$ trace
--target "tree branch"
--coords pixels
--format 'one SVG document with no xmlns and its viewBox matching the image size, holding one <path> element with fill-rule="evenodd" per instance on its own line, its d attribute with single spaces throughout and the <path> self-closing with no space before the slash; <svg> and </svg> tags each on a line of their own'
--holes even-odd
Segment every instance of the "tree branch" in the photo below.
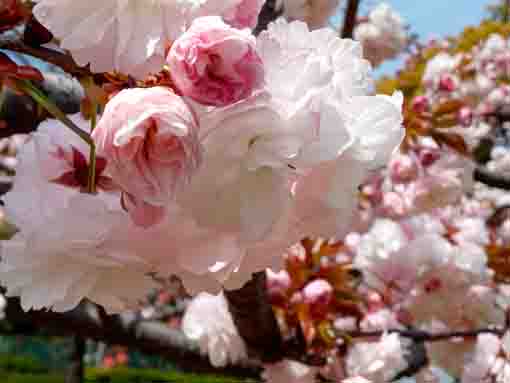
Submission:
<svg viewBox="0 0 510 383">
<path fill-rule="evenodd" d="M 84 363 L 83 359 L 85 352 L 86 347 L 84 339 L 79 337 L 75 336 L 73 340 L 73 349 L 70 362 L 66 376 L 65 383 L 83 383 L 84 373 Z"/>
<path fill-rule="evenodd" d="M 358 11 L 361 0 L 349 0 L 347 6 L 346 12 L 345 14 L 342 35 L 343 38 L 352 38 L 354 29 L 356 24 L 357 16 Z"/>
<path fill-rule="evenodd" d="M 406 330 L 392 329 L 385 331 L 377 331 L 367 332 L 357 331 L 344 333 L 347 337 L 354 338 L 379 338 L 385 333 L 395 333 L 403 337 L 411 339 L 417 342 L 433 342 L 449 340 L 456 338 L 474 338 L 482 334 L 492 334 L 502 337 L 507 330 L 503 328 L 482 328 L 468 331 L 454 331 L 430 333 L 425 331 L 417 330 Z"/>
<path fill-rule="evenodd" d="M 69 54 L 64 53 L 46 48 L 42 47 L 32 47 L 27 45 L 20 41 L 16 42 L 10 42 L 0 45 L 0 48 L 26 54 L 40 59 L 46 62 L 56 65 L 68 73 L 78 78 L 92 75 L 89 69 L 85 67 L 80 67 Z"/>
<path fill-rule="evenodd" d="M 501 176 L 489 171 L 481 167 L 479 167 L 474 170 L 473 177 L 475 181 L 482 183 L 488 186 L 505 190 L 510 190 L 510 177 Z"/>
<path fill-rule="evenodd" d="M 281 10 L 276 10 L 276 0 L 266 0 L 262 8 L 258 18 L 258 22 L 253 34 L 257 35 L 261 32 L 266 29 L 269 23 L 277 19 L 281 14 Z"/>
<path fill-rule="evenodd" d="M 21 307 L 17 298 L 9 298 L 6 310 L 7 320 L 15 326 L 17 330 L 25 333 L 43 329 L 53 336 L 76 336 L 137 349 L 148 354 L 159 355 L 171 361 L 184 370 L 191 370 L 197 373 L 211 372 L 244 377 L 259 377 L 259 368 L 249 367 L 229 366 L 223 369 L 216 368 L 211 365 L 207 356 L 201 355 L 198 344 L 186 337 L 182 331 L 170 328 L 161 322 L 145 320 L 137 313 L 132 312 L 115 315 L 109 315 L 100 307 L 89 302 L 84 302 L 71 312 L 59 313 L 48 311 L 34 311 L 24 312 Z"/>
</svg>

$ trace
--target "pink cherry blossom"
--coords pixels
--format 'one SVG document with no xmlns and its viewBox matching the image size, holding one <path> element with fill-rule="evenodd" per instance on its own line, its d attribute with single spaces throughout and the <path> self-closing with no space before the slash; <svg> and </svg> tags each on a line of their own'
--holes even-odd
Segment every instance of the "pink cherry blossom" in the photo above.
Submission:
<svg viewBox="0 0 510 383">
<path fill-rule="evenodd" d="M 174 42 L 167 58 L 174 82 L 181 93 L 202 104 L 208 105 L 221 106 L 229 105 L 247 97 L 256 89 L 263 85 L 264 73 L 262 62 L 256 51 L 255 39 L 248 30 L 238 30 L 224 23 L 220 17 L 211 16 L 196 19 L 186 33 Z"/>
<path fill-rule="evenodd" d="M 379 382 L 383 382 L 392 381 L 398 373 L 404 370 L 407 366 L 407 362 L 404 356 L 407 353 L 406 348 L 407 341 L 401 338 L 396 334 L 384 334 L 381 338 L 378 343 L 357 343 L 351 348 L 346 360 L 346 365 L 349 375 L 354 376 L 361 376 Z"/>
<path fill-rule="evenodd" d="M 267 282 L 266 283 L 267 293 L 272 303 L 277 302 L 284 298 L 291 285 L 291 278 L 286 270 L 282 270 L 277 273 L 273 272 L 272 270 L 268 269 L 266 273 Z"/>
<path fill-rule="evenodd" d="M 236 27 L 254 27 L 257 21 L 258 14 L 264 2 L 260 0 L 126 0 L 92 0 L 78 3 L 67 0 L 37 0 L 33 11 L 36 18 L 60 40 L 60 46 L 72 53 L 74 59 L 81 65 L 90 64 L 94 72 L 119 71 L 140 78 L 148 74 L 160 71 L 165 63 L 166 46 L 179 37 L 191 24 L 194 19 L 205 16 L 222 16 L 226 22 Z"/>
<path fill-rule="evenodd" d="M 455 80 L 452 76 L 448 74 L 443 74 L 445 75 L 442 75 L 439 81 L 439 89 L 447 92 L 451 92 L 455 90 L 456 88 L 456 84 Z"/>
<path fill-rule="evenodd" d="M 389 4 L 385 3 L 381 3 L 371 11 L 366 20 L 358 24 L 354 31 L 354 39 L 362 43 L 364 55 L 374 66 L 380 65 L 384 60 L 396 57 L 406 46 L 408 39 L 407 32 L 405 29 L 404 22 L 399 14 L 393 10 Z"/>
<path fill-rule="evenodd" d="M 429 106 L 429 101 L 427 97 L 422 95 L 421 96 L 417 96 L 413 99 L 412 104 L 412 108 L 415 112 L 419 113 L 423 112 L 427 110 Z"/>
<path fill-rule="evenodd" d="M 149 226 L 161 220 L 164 215 L 165 205 L 171 201 L 177 189 L 187 182 L 201 161 L 201 149 L 198 140 L 198 126 L 193 113 L 182 99 L 165 88 L 157 87 L 145 89 L 133 89 L 123 90 L 110 100 L 93 134 L 98 151 L 108 162 L 106 171 L 116 184 L 120 186 L 124 192 L 123 201 L 124 206 L 129 212 L 135 223 L 141 226 Z"/>
<path fill-rule="evenodd" d="M 228 308 L 228 303 L 223 293 L 217 295 L 213 295 L 206 293 L 201 293 L 194 298 L 188 307 L 183 319 L 183 330 L 187 337 L 197 342 L 203 354 L 208 354 L 211 364 L 216 367 L 224 367 L 230 364 L 238 363 L 247 358 L 247 350 L 244 342 L 238 332 Z"/>
</svg>

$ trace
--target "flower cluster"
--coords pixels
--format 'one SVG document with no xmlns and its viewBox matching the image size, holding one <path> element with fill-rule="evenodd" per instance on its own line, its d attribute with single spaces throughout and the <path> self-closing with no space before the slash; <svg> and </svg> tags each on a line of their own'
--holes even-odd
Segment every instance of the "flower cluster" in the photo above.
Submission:
<svg viewBox="0 0 510 383">
<path fill-rule="evenodd" d="M 406 48 L 409 38 L 404 23 L 400 15 L 393 10 L 387 3 L 381 3 L 371 11 L 366 19 L 362 19 L 356 27 L 354 31 L 354 39 L 358 41 L 362 44 L 365 56 L 375 67 L 381 64 L 385 60 L 394 58 Z"/>
<path fill-rule="evenodd" d="M 370 64 L 362 58 L 361 46 L 349 39 L 340 39 L 332 29 L 310 30 L 304 22 L 277 20 L 256 38 L 248 27 L 254 27 L 261 1 L 151 1 L 149 5 L 133 1 L 91 2 L 70 8 L 70 3 L 41 0 L 35 5 L 34 14 L 82 64 L 89 63 L 94 71 L 123 71 L 101 75 L 107 79 L 119 79 L 103 98 L 91 96 L 96 85 L 87 86 L 90 122 L 78 114 L 44 122 L 21 149 L 13 189 L 5 197 L 7 218 L 20 230 L 1 247 L 0 280 L 10 295 L 20 296 L 24 309 L 47 307 L 59 311 L 71 309 L 85 296 L 113 312 L 129 308 L 154 287 L 154 276 L 178 275 L 191 293 L 240 287 L 256 271 L 279 266 L 284 250 L 309 234 L 329 236 L 346 230 L 356 208 L 358 186 L 370 172 L 386 163 L 403 138 L 401 93 L 390 96 L 370 96 Z M 89 105 L 106 100 L 95 125 L 95 112 Z M 142 81 L 133 79 L 150 71 L 159 72 Z M 135 31 L 130 27 L 135 23 L 142 28 Z M 227 356 L 216 362 L 223 365 Z"/>
<path fill-rule="evenodd" d="M 391 382 L 418 370 L 416 353 L 430 363 L 416 374 L 417 381 L 438 382 L 441 370 L 464 382 L 506 382 L 510 376 L 510 261 L 510 214 L 508 193 L 476 181 L 509 189 L 510 159 L 510 62 L 508 32 L 491 26 L 479 39 L 432 41 L 417 48 L 396 78 L 378 83 L 386 95 L 372 95 L 371 66 L 400 53 L 409 42 L 402 20 L 385 4 L 376 8 L 355 28 L 356 41 L 338 38 L 338 32 L 322 27 L 339 1 L 277 2 L 284 15 L 256 37 L 253 32 L 263 0 L 236 0 L 94 1 L 71 8 L 68 0 L 39 0 L 33 12 L 80 64 L 89 64 L 104 86 L 84 78 L 86 98 L 82 112 L 68 117 L 43 104 L 60 119 L 44 121 L 19 150 L 13 187 L 4 199 L 7 219 L 19 230 L 1 246 L 0 281 L 7 289 L 7 296 L 20 296 L 23 309 L 71 310 L 85 297 L 115 313 L 132 307 L 161 281 L 176 274 L 195 296 L 182 319 L 173 320 L 216 368 L 241 363 L 261 353 L 253 349 L 231 301 L 254 272 L 265 272 L 265 293 L 260 295 L 281 338 L 282 359 L 261 358 L 267 382 L 312 382 L 318 377 L 344 383 Z M 3 77 L 42 98 L 22 69 L 3 58 Z M 145 308 L 142 317 L 154 317 L 158 311 Z"/>
<path fill-rule="evenodd" d="M 408 374 L 415 374 L 409 381 L 440 382 L 445 372 L 463 383 L 486 382 L 505 382 L 509 380 L 510 352 L 508 326 L 510 303 L 509 281 L 510 221 L 508 192 L 479 182 L 481 171 L 500 178 L 496 185 L 508 188 L 510 145 L 507 136 L 509 116 L 505 108 L 509 102 L 507 59 L 507 33 L 488 33 L 467 47 L 461 41 L 433 42 L 417 51 L 395 81 L 399 84 L 407 84 L 404 105 L 406 136 L 401 149 L 391 155 L 387 166 L 371 173 L 359 189 L 357 211 L 347 228 L 339 227 L 333 240 L 302 240 L 284 251 L 284 268 L 267 270 L 267 293 L 284 340 L 305 346 L 307 357 L 314 356 L 326 361 L 320 366 L 286 359 L 278 363 L 265 365 L 264 378 L 271 382 L 289 381 L 316 382 L 318 376 L 337 382 L 389 382 Z M 415 362 L 421 353 L 429 359 L 417 373 Z M 315 229 L 325 221 L 314 221 Z M 321 231 L 309 231 L 317 236 Z"/>
<path fill-rule="evenodd" d="M 66 0 L 38 0 L 33 12 L 36 18 L 61 41 L 61 47 L 70 51 L 77 62 L 82 65 L 90 64 L 93 71 L 97 72 L 118 71 L 138 77 L 142 77 L 151 72 L 158 72 L 165 61 L 167 47 L 189 28 L 193 20 L 199 17 L 211 15 L 222 16 L 227 23 L 238 28 L 254 28 L 259 12 L 263 4 L 261 0 L 208 0 L 204 1 L 190 0 L 123 1 L 119 0 L 96 0 L 79 4 Z"/>
</svg>

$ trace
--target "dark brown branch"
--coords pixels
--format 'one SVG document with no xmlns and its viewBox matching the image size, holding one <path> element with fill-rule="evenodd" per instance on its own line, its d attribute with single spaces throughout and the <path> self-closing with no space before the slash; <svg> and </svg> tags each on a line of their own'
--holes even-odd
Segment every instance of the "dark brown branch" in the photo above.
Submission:
<svg viewBox="0 0 510 383">
<path fill-rule="evenodd" d="M 67 370 L 66 379 L 65 378 L 66 383 L 83 383 L 84 377 L 84 362 L 83 360 L 85 352 L 86 344 L 84 339 L 80 337 L 74 337 L 72 353 L 70 363 Z"/>
<path fill-rule="evenodd" d="M 199 373 L 210 372 L 247 377 L 258 377 L 259 370 L 255 368 L 231 366 L 224 369 L 218 369 L 212 366 L 206 356 L 200 354 L 199 345 L 187 338 L 182 331 L 170 328 L 161 322 L 143 320 L 138 313 L 126 313 L 118 315 L 109 315 L 97 305 L 87 302 L 82 303 L 74 310 L 64 313 L 59 313 L 48 311 L 32 311 L 25 313 L 20 306 L 17 299 L 10 298 L 6 310 L 7 320 L 22 331 L 28 332 L 38 329 L 43 329 L 49 334 L 59 336 L 77 336 L 107 343 L 135 348 L 145 353 L 159 355 L 170 360 L 182 369 Z"/>
<path fill-rule="evenodd" d="M 496 328 L 492 329 L 488 328 L 481 328 L 483 329 L 478 329 L 466 331 L 454 331 L 431 333 L 419 330 L 403 330 L 393 329 L 387 330 L 386 333 L 396 333 L 403 337 L 411 339 L 417 342 L 433 342 L 450 340 L 456 338 L 474 338 L 482 334 L 491 334 L 499 336 L 503 336 L 506 330 L 502 328 Z M 385 332 L 383 331 L 379 331 L 367 332 L 357 331 L 355 332 L 347 332 L 346 335 L 351 338 L 380 338 Z"/>
<path fill-rule="evenodd" d="M 357 16 L 358 11 L 361 0 L 349 0 L 347 5 L 342 32 L 342 38 L 352 38 L 354 29 L 356 24 Z"/>
<path fill-rule="evenodd" d="M 481 167 L 477 167 L 474 171 L 473 177 L 475 181 L 482 183 L 488 186 L 505 190 L 510 190 L 510 177 L 501 176 L 487 170 Z"/>
<path fill-rule="evenodd" d="M 276 10 L 276 0 L 266 0 L 262 8 L 258 18 L 258 22 L 253 34 L 257 35 L 261 32 L 266 29 L 269 23 L 277 19 L 281 14 L 281 10 Z"/>
<path fill-rule="evenodd" d="M 32 47 L 27 45 L 22 42 L 16 42 L 14 43 L 8 43 L 0 46 L 0 48 L 6 49 L 17 52 L 26 54 L 40 59 L 47 62 L 55 65 L 61 68 L 66 72 L 76 77 L 89 76 L 91 73 L 89 69 L 79 66 L 69 54 L 64 53 L 42 47 Z"/>
</svg>

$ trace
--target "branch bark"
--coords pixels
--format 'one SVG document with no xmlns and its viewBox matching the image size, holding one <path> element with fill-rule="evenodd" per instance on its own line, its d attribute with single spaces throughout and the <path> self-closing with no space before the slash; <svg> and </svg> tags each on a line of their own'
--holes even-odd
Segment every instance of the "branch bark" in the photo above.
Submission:
<svg viewBox="0 0 510 383">
<path fill-rule="evenodd" d="M 261 32 L 266 29 L 269 23 L 277 19 L 281 15 L 281 11 L 276 9 L 276 0 L 266 0 L 262 8 L 258 18 L 258 22 L 253 34 L 257 35 Z"/>
<path fill-rule="evenodd" d="M 83 360 L 85 352 L 85 341 L 83 338 L 75 336 L 74 338 L 71 359 L 65 379 L 66 383 L 83 383 L 84 377 L 84 362 Z"/>
<path fill-rule="evenodd" d="M 170 328 L 161 322 L 145 320 L 138 314 L 133 312 L 114 315 L 109 315 L 100 307 L 89 302 L 84 302 L 71 312 L 59 313 L 48 311 L 34 311 L 24 312 L 21 307 L 17 298 L 9 298 L 6 310 L 7 320 L 14 326 L 16 330 L 25 333 L 32 333 L 42 328 L 49 334 L 56 336 L 76 336 L 137 349 L 148 354 L 159 355 L 172 361 L 178 368 L 199 373 L 220 373 L 228 375 L 258 378 L 260 372 L 258 368 L 233 366 L 219 369 L 211 365 L 207 356 L 201 355 L 198 344 L 188 339 L 182 331 Z"/>
<path fill-rule="evenodd" d="M 69 54 L 64 53 L 42 47 L 32 47 L 27 45 L 20 41 L 16 42 L 11 42 L 1 45 L 0 48 L 26 54 L 40 59 L 46 62 L 56 65 L 68 73 L 78 78 L 92 75 L 89 69 L 85 67 L 80 67 Z"/>
<path fill-rule="evenodd" d="M 361 332 L 363 331 L 348 332 L 344 334 L 351 338 L 379 338 L 385 333 L 395 333 L 403 337 L 411 339 L 417 342 L 433 342 L 449 340 L 456 338 L 474 338 L 482 334 L 492 334 L 502 337 L 507 330 L 503 328 L 482 328 L 468 331 L 454 331 L 430 333 L 425 331 L 417 330 L 406 330 L 392 329 L 385 331 Z"/>
<path fill-rule="evenodd" d="M 487 170 L 481 167 L 477 167 L 474 171 L 473 177 L 475 181 L 482 183 L 488 186 L 497 188 L 505 190 L 510 190 L 510 177 L 501 176 Z"/>
<path fill-rule="evenodd" d="M 349 0 L 347 6 L 344 21 L 342 33 L 342 38 L 352 38 L 354 29 L 356 24 L 357 15 L 359 7 L 361 0 Z"/>
</svg>

